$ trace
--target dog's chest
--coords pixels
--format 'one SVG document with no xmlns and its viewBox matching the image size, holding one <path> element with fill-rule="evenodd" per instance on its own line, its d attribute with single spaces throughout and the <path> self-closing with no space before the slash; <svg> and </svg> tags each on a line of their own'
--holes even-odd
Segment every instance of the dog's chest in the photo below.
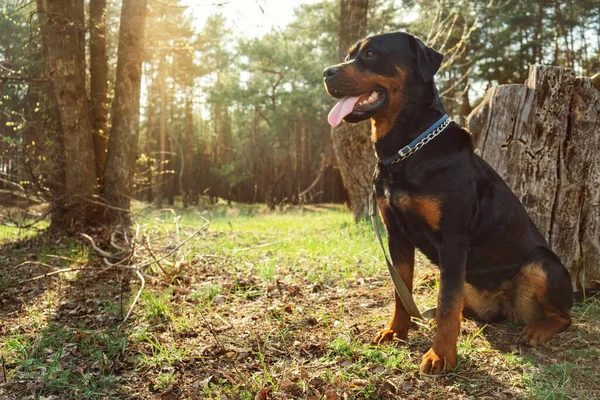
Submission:
<svg viewBox="0 0 600 400">
<path fill-rule="evenodd" d="M 377 188 L 377 203 L 381 210 L 388 210 L 389 215 L 400 221 L 386 221 L 382 213 L 386 226 L 390 223 L 397 222 L 401 223 L 405 229 L 410 229 L 410 225 L 421 228 L 424 226 L 433 231 L 439 231 L 439 226 L 441 218 L 441 202 L 439 197 L 405 190 L 391 187 L 384 184 Z"/>
<path fill-rule="evenodd" d="M 437 258 L 436 248 L 439 243 L 439 229 L 442 216 L 442 206 L 440 198 L 432 195 L 409 191 L 382 185 L 377 191 L 377 202 L 382 219 L 390 236 L 402 233 L 418 248 L 433 261 L 432 257 Z"/>
</svg>

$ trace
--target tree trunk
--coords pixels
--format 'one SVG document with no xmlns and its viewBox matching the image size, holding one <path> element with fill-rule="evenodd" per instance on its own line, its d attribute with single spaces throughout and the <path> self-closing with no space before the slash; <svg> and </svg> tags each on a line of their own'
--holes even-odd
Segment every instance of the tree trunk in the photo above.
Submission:
<svg viewBox="0 0 600 400">
<path fill-rule="evenodd" d="M 548 66 L 531 66 L 528 80 L 522 85 L 502 85 L 491 89 L 487 92 L 483 101 L 469 116 L 467 123 L 482 157 L 502 176 L 524 205 L 553 250 L 557 253 L 570 272 L 575 287 L 597 287 L 600 283 L 600 188 L 600 151 L 600 94 L 589 78 L 577 77 L 573 70 Z"/>
<path fill-rule="evenodd" d="M 52 89 L 56 102 L 62 130 L 64 148 L 65 198 L 57 200 L 57 209 L 52 219 L 52 227 L 59 230 L 73 231 L 94 221 L 95 208 L 89 200 L 96 192 L 96 170 L 94 160 L 92 132 L 89 119 L 89 109 L 85 81 L 85 32 L 83 0 L 37 0 L 43 44 L 47 58 L 47 72 L 52 82 Z"/>
<path fill-rule="evenodd" d="M 115 94 L 112 111 L 112 126 L 109 141 L 104 180 L 105 184 L 104 195 L 109 204 L 114 207 L 108 210 L 108 220 L 113 224 L 121 223 L 127 226 L 130 222 L 129 212 L 132 190 L 139 131 L 140 90 L 141 84 L 143 52 L 143 41 L 147 0 L 123 0 L 119 38 L 117 73 L 116 77 Z"/>
<path fill-rule="evenodd" d="M 160 57 L 158 69 L 158 82 L 160 111 L 159 116 L 159 162 L 157 170 L 156 191 L 155 201 L 158 208 L 162 208 L 162 202 L 166 193 L 166 183 L 167 181 L 165 176 L 166 172 L 166 142 L 167 138 L 166 129 L 166 105 L 167 101 L 166 96 L 166 56 L 163 51 Z"/>
<path fill-rule="evenodd" d="M 357 124 L 342 124 L 337 127 L 332 128 L 331 133 L 333 145 L 342 179 L 349 196 L 350 206 L 356 221 L 368 215 L 368 196 L 371 184 L 372 174 L 376 161 L 370 138 L 370 124 L 368 120 Z M 368 0 L 341 0 L 341 6 L 339 32 L 338 54 L 340 62 L 344 59 L 348 49 L 353 44 L 366 36 Z"/>
<path fill-rule="evenodd" d="M 167 165 L 167 197 L 169 206 L 173 206 L 176 192 L 177 181 L 176 177 L 177 169 L 177 157 L 176 140 L 173 125 L 175 122 L 175 117 L 174 112 L 175 108 L 173 91 L 172 90 L 168 92 L 169 115 L 169 122 L 167 125 L 167 137 L 168 139 L 167 144 L 168 148 Z"/>
<path fill-rule="evenodd" d="M 146 155 L 145 190 L 145 196 L 143 196 L 148 203 L 153 203 L 153 192 L 154 188 L 153 181 L 153 168 L 155 167 L 156 163 L 153 153 L 153 131 L 154 127 L 153 123 L 154 107 L 153 103 L 155 92 L 155 81 L 153 77 L 153 64 L 148 62 L 146 76 L 150 77 L 150 84 L 148 85 L 147 104 L 146 144 L 145 151 Z"/>
<path fill-rule="evenodd" d="M 189 85 L 186 88 L 185 121 L 183 144 L 181 159 L 181 177 L 180 188 L 184 207 L 186 207 L 190 204 L 192 191 L 192 164 L 194 149 L 194 137 L 193 114 L 193 86 Z"/>
<path fill-rule="evenodd" d="M 100 181 L 103 177 L 108 140 L 108 57 L 106 39 L 106 0 L 90 0 L 89 13 L 90 29 L 90 111 L 97 175 Z"/>
</svg>

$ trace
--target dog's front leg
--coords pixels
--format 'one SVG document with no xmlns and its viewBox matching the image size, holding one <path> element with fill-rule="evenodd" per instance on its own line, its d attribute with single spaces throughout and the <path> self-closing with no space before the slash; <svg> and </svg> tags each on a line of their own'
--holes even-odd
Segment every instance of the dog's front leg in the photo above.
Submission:
<svg viewBox="0 0 600 400">
<path fill-rule="evenodd" d="M 438 295 L 438 302 L 436 314 L 436 320 L 437 328 L 432 347 L 424 356 L 420 368 L 421 372 L 428 374 L 439 374 L 451 370 L 456 366 L 457 346 L 457 341 L 460 330 L 460 324 L 462 316 L 464 283 L 465 279 L 467 244 L 467 240 L 461 240 L 455 236 L 449 240 L 444 241 L 440 253 L 440 289 Z"/>
<path fill-rule="evenodd" d="M 414 262 L 414 257 L 415 249 L 406 236 L 398 232 L 389 234 L 388 245 L 394 268 L 398 271 L 408 289 L 412 292 L 413 284 Z M 394 288 L 395 305 L 394 312 L 391 319 L 384 329 L 378 332 L 372 342 L 378 344 L 393 340 L 394 336 L 401 340 L 405 340 L 407 337 L 411 319 L 395 289 Z"/>
</svg>

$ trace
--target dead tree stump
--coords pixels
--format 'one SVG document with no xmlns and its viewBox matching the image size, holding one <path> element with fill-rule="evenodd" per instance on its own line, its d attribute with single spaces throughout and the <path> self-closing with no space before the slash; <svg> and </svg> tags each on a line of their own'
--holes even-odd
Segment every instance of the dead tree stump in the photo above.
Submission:
<svg viewBox="0 0 600 400">
<path fill-rule="evenodd" d="M 570 271 L 575 288 L 600 287 L 600 93 L 593 85 L 589 78 L 576 76 L 572 70 L 559 67 L 534 65 L 530 67 L 529 77 L 524 85 L 501 85 L 488 90 L 482 102 L 468 117 L 467 125 L 473 136 L 475 146 L 479 153 L 503 178 L 528 210 L 530 216 L 550 245 Z"/>
</svg>

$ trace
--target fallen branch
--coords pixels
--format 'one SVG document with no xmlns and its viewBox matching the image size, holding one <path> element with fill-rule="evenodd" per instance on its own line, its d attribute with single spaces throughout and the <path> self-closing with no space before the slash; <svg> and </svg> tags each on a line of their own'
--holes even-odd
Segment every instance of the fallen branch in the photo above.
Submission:
<svg viewBox="0 0 600 400">
<path fill-rule="evenodd" d="M 166 254 L 164 256 L 157 259 L 155 258 L 148 262 L 142 264 L 136 267 L 122 266 L 117 266 L 125 269 L 133 270 L 136 274 L 140 280 L 141 284 L 139 289 L 124 319 L 119 327 L 118 331 L 120 332 L 122 328 L 128 319 L 132 312 L 145 286 L 145 280 L 141 272 L 142 269 L 151 265 L 155 263 L 158 263 L 171 255 L 180 248 L 188 242 L 200 232 L 209 226 L 210 223 L 205 217 L 200 217 L 206 221 L 204 225 L 203 225 L 195 231 L 187 238 L 172 249 Z"/>
<path fill-rule="evenodd" d="M 158 266 L 166 276 L 168 274 L 161 264 L 159 260 L 158 261 L 152 250 L 150 243 L 149 237 L 146 237 L 146 247 L 148 250 L 150 254 L 155 261 Z"/>
<path fill-rule="evenodd" d="M 322 168 L 317 176 L 307 189 L 298 194 L 298 197 L 301 202 L 305 202 L 305 198 L 304 197 L 319 183 L 323 176 L 326 168 Z"/>
<path fill-rule="evenodd" d="M 122 328 L 125 324 L 132 312 L 145 286 L 145 279 L 139 269 L 134 269 L 134 271 L 140 280 L 141 284 L 139 289 L 132 303 L 129 308 L 127 313 L 121 324 L 120 324 L 118 329 L 117 332 L 120 333 Z"/>
<path fill-rule="evenodd" d="M 79 267 L 75 268 L 66 268 L 54 271 L 25 280 L 17 282 L 13 284 L 10 284 L 4 287 L 10 287 L 19 286 L 35 281 L 51 276 L 63 273 L 78 271 L 87 270 L 101 270 L 101 268 L 83 267 Z"/>
<path fill-rule="evenodd" d="M 107 258 L 120 259 L 122 258 L 117 256 L 119 255 L 112 254 L 105 251 L 99 248 L 95 243 L 92 237 L 84 233 L 80 233 L 80 235 L 89 241 L 93 249 L 103 257 Z"/>
<path fill-rule="evenodd" d="M 231 250 L 231 252 L 237 252 L 251 250 L 265 247 L 273 245 L 279 243 L 283 242 L 283 240 L 279 240 L 279 241 L 272 242 L 255 246 L 248 247 L 244 248 L 240 248 Z"/>
<path fill-rule="evenodd" d="M 42 268 L 41 267 L 46 267 L 50 269 L 56 268 L 55 267 L 49 264 L 41 262 L 35 261 L 25 261 L 25 262 L 18 264 L 8 271 L 8 274 L 12 273 L 15 270 L 23 266 L 28 265 L 34 265 L 40 267 L 43 273 L 47 272 Z"/>
</svg>

